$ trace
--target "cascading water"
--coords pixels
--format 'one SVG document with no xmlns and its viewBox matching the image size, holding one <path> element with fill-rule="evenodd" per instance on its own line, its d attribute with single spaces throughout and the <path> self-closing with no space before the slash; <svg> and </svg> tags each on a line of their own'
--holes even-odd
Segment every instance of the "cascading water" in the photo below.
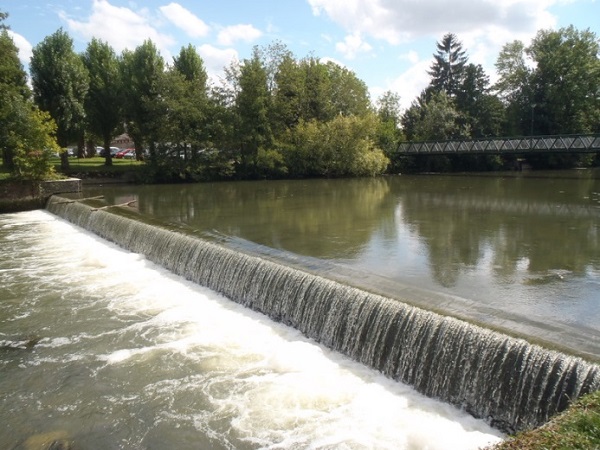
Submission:
<svg viewBox="0 0 600 450">
<path fill-rule="evenodd" d="M 512 432 L 540 425 L 555 413 L 564 409 L 570 400 L 600 388 L 600 367 L 580 359 L 533 345 L 521 339 L 517 339 L 452 318 L 443 316 L 351 287 L 263 258 L 235 251 L 213 243 L 59 197 L 53 197 L 47 206 L 48 210 L 133 252 L 142 254 L 150 260 L 185 278 L 212 289 L 245 306 L 293 327 L 315 340 L 385 374 L 391 378 L 412 385 L 421 393 L 461 407 L 476 417 L 483 418 L 499 429 Z"/>
</svg>

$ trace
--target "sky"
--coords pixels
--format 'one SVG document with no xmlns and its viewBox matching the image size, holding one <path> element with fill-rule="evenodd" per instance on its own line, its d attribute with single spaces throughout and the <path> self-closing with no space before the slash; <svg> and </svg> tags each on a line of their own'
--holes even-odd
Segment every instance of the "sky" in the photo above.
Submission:
<svg viewBox="0 0 600 450">
<path fill-rule="evenodd" d="M 218 83 L 224 68 L 234 61 L 249 58 L 254 46 L 265 47 L 275 42 L 282 42 L 298 59 L 311 56 L 333 61 L 353 71 L 367 86 L 374 103 L 386 90 L 400 94 L 402 108 L 407 108 L 430 80 L 427 71 L 431 66 L 437 43 L 446 33 L 454 33 L 462 43 L 470 62 L 482 65 L 492 81 L 496 78 L 494 63 L 504 44 L 519 39 L 527 45 L 540 29 L 557 29 L 571 25 L 580 30 L 590 29 L 600 37 L 600 0 L 175 0 L 0 0 L 0 10 L 10 15 L 6 21 L 26 71 L 34 47 L 61 27 L 73 38 L 75 51 L 83 52 L 93 37 L 106 41 L 119 53 L 125 49 L 133 50 L 147 39 L 151 39 L 169 63 L 182 47 L 191 44 L 196 47 L 213 82 Z"/>
</svg>

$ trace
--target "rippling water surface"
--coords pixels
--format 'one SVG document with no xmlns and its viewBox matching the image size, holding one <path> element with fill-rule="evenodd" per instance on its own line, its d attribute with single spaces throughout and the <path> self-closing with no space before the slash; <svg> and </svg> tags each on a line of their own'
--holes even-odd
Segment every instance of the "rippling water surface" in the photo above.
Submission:
<svg viewBox="0 0 600 450">
<path fill-rule="evenodd" d="M 425 398 L 408 387 L 385 378 L 304 338 L 296 331 L 243 308 L 213 292 L 179 279 L 137 255 L 125 252 L 42 211 L 0 215 L 0 392 L 1 404 L 0 448 L 39 448 L 40 441 L 73 440 L 77 449 L 306 449 L 474 449 L 502 438 L 501 434 L 453 407 Z"/>
<path fill-rule="evenodd" d="M 107 205 L 134 201 L 128 209 L 174 224 L 182 224 L 201 233 L 222 236 L 238 243 L 254 244 L 295 256 L 311 258 L 316 263 L 326 262 L 335 269 L 352 271 L 347 280 L 421 306 L 523 335 L 576 354 L 600 361 L 600 172 L 596 170 L 565 171 L 478 175 L 391 176 L 367 179 L 310 180 L 209 183 L 178 185 L 86 187 L 85 195 L 103 195 Z"/>
</svg>

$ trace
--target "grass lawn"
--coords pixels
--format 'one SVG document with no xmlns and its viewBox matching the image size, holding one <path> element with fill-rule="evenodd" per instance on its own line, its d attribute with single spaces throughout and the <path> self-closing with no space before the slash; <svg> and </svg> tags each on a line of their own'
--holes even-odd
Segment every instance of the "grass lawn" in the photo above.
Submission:
<svg viewBox="0 0 600 450">
<path fill-rule="evenodd" d="M 541 427 L 537 429 L 521 433 L 491 448 L 495 450 L 572 450 L 576 449 L 585 450 L 595 450 L 600 449 L 600 390 L 579 399 L 568 409 Z"/>
<path fill-rule="evenodd" d="M 113 166 L 104 166 L 105 158 L 101 157 L 95 157 L 91 158 L 69 158 L 69 171 L 64 175 L 77 175 L 104 176 L 111 177 L 138 170 L 143 167 L 144 162 L 130 159 L 112 159 Z M 11 174 L 4 166 L 0 158 L 0 182 L 9 179 Z M 60 159 L 57 158 L 53 160 L 55 169 L 58 174 L 62 173 L 60 166 Z"/>
<path fill-rule="evenodd" d="M 6 180 L 10 177 L 10 173 L 7 171 L 5 169 L 1 161 L 0 162 L 0 181 Z"/>
<path fill-rule="evenodd" d="M 105 158 L 101 157 L 94 157 L 92 158 L 69 158 L 69 169 L 67 175 L 72 174 L 100 173 L 108 175 L 113 174 L 121 174 L 125 172 L 129 172 L 139 170 L 139 168 L 143 166 L 144 162 L 131 159 L 112 159 L 112 166 L 105 166 Z M 60 167 L 60 159 L 56 160 L 55 168 L 57 172 L 61 172 Z"/>
</svg>

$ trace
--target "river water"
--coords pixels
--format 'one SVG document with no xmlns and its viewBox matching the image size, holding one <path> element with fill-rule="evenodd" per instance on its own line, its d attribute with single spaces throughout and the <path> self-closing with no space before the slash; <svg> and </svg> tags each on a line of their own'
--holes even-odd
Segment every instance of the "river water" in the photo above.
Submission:
<svg viewBox="0 0 600 450">
<path fill-rule="evenodd" d="M 180 279 L 135 254 L 126 252 L 44 211 L 0 215 L 0 399 L 0 449 L 38 449 L 69 442 L 77 449 L 471 449 L 501 440 L 501 434 L 456 408 L 424 397 L 409 388 L 311 342 L 296 331 L 273 322 L 206 289 Z"/>
<path fill-rule="evenodd" d="M 395 176 L 370 179 L 275 181 L 156 186 L 88 187 L 84 196 L 103 195 L 107 204 L 121 204 L 132 201 L 126 208 L 225 242 L 229 245 L 295 263 L 325 275 L 432 310 L 456 316 L 598 361 L 600 357 L 600 172 L 589 170 L 493 174 L 486 176 Z"/>
</svg>

